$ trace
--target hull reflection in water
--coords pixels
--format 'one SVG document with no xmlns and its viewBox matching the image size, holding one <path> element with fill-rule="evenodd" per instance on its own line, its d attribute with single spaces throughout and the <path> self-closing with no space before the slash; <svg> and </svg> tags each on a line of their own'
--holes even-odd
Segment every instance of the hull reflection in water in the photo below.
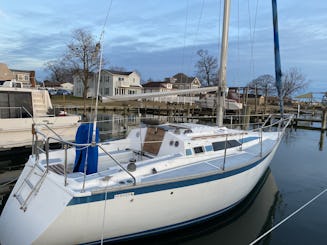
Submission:
<svg viewBox="0 0 327 245">
<path fill-rule="evenodd" d="M 137 241 L 143 244 L 191 244 L 214 244 L 225 245 L 249 244 L 271 227 L 273 223 L 273 215 L 280 198 L 278 188 L 269 167 L 265 174 L 257 185 L 247 198 L 237 206 L 229 212 L 207 221 L 190 227 L 160 235 L 136 240 L 127 241 L 123 243 L 127 245 Z M 266 239 L 270 239 L 269 234 L 262 242 Z"/>
</svg>

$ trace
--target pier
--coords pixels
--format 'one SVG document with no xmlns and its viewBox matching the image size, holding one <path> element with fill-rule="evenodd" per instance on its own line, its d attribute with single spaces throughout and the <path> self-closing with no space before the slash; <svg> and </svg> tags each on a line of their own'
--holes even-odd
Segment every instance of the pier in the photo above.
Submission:
<svg viewBox="0 0 327 245">
<path fill-rule="evenodd" d="M 170 121 L 187 122 L 198 120 L 215 123 L 216 117 L 216 108 L 201 108 L 199 104 L 195 103 L 147 101 L 143 100 L 144 101 L 137 101 L 115 102 L 104 104 L 100 103 L 98 110 L 104 112 L 115 112 L 123 115 L 127 115 L 131 113 L 137 113 L 141 115 L 147 115 L 166 116 Z M 230 111 L 226 111 L 224 118 L 224 124 L 228 125 L 256 123 L 262 122 L 266 119 L 268 114 L 279 114 L 279 107 L 276 105 L 261 104 L 257 103 L 245 105 L 242 110 Z M 285 113 L 295 114 L 296 116 L 292 124 L 293 128 L 299 128 L 313 130 L 327 130 L 327 117 L 326 108 L 322 106 L 318 107 L 304 107 L 301 109 L 297 105 L 291 106 L 285 106 Z M 69 113 L 75 114 L 82 113 L 84 109 L 82 103 L 82 99 L 57 97 L 53 100 L 57 111 L 63 110 Z M 86 105 L 86 112 L 91 112 L 94 106 L 91 99 L 88 99 Z"/>
</svg>

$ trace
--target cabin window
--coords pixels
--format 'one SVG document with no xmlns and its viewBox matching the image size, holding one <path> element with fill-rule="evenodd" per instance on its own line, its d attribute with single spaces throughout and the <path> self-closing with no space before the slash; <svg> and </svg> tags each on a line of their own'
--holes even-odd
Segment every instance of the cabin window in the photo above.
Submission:
<svg viewBox="0 0 327 245">
<path fill-rule="evenodd" d="M 231 140 L 227 141 L 228 144 L 228 148 L 239 146 L 242 144 L 236 140 Z"/>
<path fill-rule="evenodd" d="M 208 151 L 206 152 L 213 151 L 213 149 L 212 145 L 209 145 L 205 146 L 205 150 Z"/>
<path fill-rule="evenodd" d="M 175 141 L 175 147 L 178 147 L 179 146 L 179 142 L 177 141 Z"/>
<path fill-rule="evenodd" d="M 187 156 L 192 155 L 192 150 L 190 149 L 186 149 L 186 154 Z"/>
<path fill-rule="evenodd" d="M 258 139 L 260 137 L 247 137 L 240 140 L 241 143 L 245 143 L 250 141 Z"/>
<path fill-rule="evenodd" d="M 213 142 L 212 144 L 214 152 L 215 151 L 216 151 L 220 150 L 225 149 L 225 141 L 220 141 L 222 142 Z"/>
<path fill-rule="evenodd" d="M 204 151 L 204 150 L 202 146 L 198 146 L 200 147 L 194 147 L 193 149 L 195 153 L 196 154 L 205 152 Z"/>
<path fill-rule="evenodd" d="M 30 117 L 29 114 L 33 115 L 32 102 L 31 93 L 27 92 L 19 92 L 1 91 L 0 94 L 0 118 L 11 118 Z"/>
<path fill-rule="evenodd" d="M 225 141 L 221 141 L 219 142 L 213 142 L 212 145 L 214 151 L 222 150 L 225 149 Z M 228 140 L 226 143 L 226 148 L 229 149 L 227 148 L 232 148 L 238 146 L 239 146 L 242 144 L 236 140 Z"/>
</svg>

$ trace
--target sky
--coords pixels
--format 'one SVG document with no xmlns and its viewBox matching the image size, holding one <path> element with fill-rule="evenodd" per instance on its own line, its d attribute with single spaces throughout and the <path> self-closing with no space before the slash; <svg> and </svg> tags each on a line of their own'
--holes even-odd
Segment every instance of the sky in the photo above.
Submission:
<svg viewBox="0 0 327 245">
<path fill-rule="evenodd" d="M 91 32 L 96 41 L 103 31 L 103 55 L 109 67 L 123 67 L 128 71 L 135 70 L 139 72 L 143 81 L 150 79 L 158 81 L 181 72 L 193 77 L 196 73 L 195 65 L 199 58 L 196 53 L 199 49 L 208 50 L 209 55 L 216 57 L 219 62 L 223 4 L 222 0 L 100 0 L 93 1 L 85 0 L 69 0 L 65 1 L 35 0 L 0 0 L 0 63 L 5 63 L 12 69 L 35 70 L 37 80 L 42 81 L 49 76 L 44 63 L 61 58 L 72 38 L 72 32 L 80 28 Z M 327 62 L 327 0 L 302 1 L 289 0 L 277 2 L 278 10 L 279 38 L 282 71 L 297 67 L 310 84 L 305 92 L 314 92 L 327 91 L 327 78 L 326 74 Z M 271 0 L 231 0 L 231 7 L 227 69 L 227 86 L 243 86 L 260 75 L 269 74 L 274 75 L 274 50 Z"/>
</svg>

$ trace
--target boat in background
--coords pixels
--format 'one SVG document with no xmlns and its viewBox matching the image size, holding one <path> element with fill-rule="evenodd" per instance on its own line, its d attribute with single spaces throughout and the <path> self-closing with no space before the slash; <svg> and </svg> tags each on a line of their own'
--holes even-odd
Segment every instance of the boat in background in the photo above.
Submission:
<svg viewBox="0 0 327 245">
<path fill-rule="evenodd" d="M 40 90 L 33 88 L 25 88 L 22 83 L 14 81 L 6 81 L 0 88 L 0 152 L 4 152 L 19 147 L 32 147 L 32 125 L 35 124 L 43 125 L 43 133 L 49 136 L 59 136 L 68 140 L 74 140 L 77 128 L 78 128 L 81 117 L 77 115 L 70 115 L 60 112 L 56 115 L 54 112 L 50 97 L 47 90 Z"/>
</svg>

